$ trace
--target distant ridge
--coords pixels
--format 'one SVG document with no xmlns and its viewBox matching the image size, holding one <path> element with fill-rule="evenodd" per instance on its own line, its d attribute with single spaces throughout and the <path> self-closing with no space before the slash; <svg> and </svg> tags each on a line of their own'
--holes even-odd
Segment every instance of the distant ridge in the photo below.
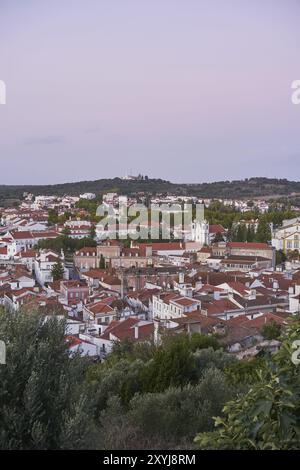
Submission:
<svg viewBox="0 0 300 470">
<path fill-rule="evenodd" d="M 300 196 L 300 182 L 292 181 L 285 179 L 278 179 L 259 177 L 255 177 L 244 180 L 224 181 L 207 183 L 183 184 L 174 183 L 161 179 L 124 180 L 120 178 L 106 179 L 49 185 L 0 185 L 0 205 L 2 200 L 15 199 L 20 199 L 24 192 L 29 192 L 35 195 L 56 195 L 61 196 L 65 194 L 78 195 L 85 192 L 92 192 L 98 194 L 110 191 L 117 192 L 121 194 L 130 194 L 144 191 L 150 194 L 165 192 L 171 192 L 178 195 L 196 196 L 206 198 L 246 198 L 265 197 Z"/>
</svg>

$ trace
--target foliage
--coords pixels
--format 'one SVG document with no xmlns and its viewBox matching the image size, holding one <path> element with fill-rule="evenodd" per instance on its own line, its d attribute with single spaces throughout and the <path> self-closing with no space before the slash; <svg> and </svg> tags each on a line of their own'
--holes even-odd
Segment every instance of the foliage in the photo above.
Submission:
<svg viewBox="0 0 300 470">
<path fill-rule="evenodd" d="M 159 347 L 149 343 L 134 343 L 128 340 L 114 345 L 112 354 L 102 363 L 93 363 L 79 355 L 69 356 L 65 335 L 65 322 L 53 317 L 46 318 L 37 313 L 6 313 L 0 311 L 0 338 L 7 344 L 7 364 L 0 366 L 0 449 L 175 449 L 213 448 L 220 449 L 300 449 L 300 392 L 299 367 L 291 362 L 293 340 L 300 338 L 299 321 L 282 338 L 282 348 L 275 356 L 258 358 L 246 362 L 238 361 L 218 347 L 216 338 L 195 334 L 190 336 L 181 334 L 164 337 Z M 192 438 L 199 433 L 194 444 Z"/>
<path fill-rule="evenodd" d="M 136 394 L 130 402 L 129 410 L 126 411 L 117 397 L 110 398 L 105 411 L 101 413 L 100 421 L 103 432 L 102 440 L 106 449 L 142 449 L 193 448 L 192 438 L 197 429 L 208 430 L 213 426 L 212 416 L 221 411 L 223 405 L 228 398 L 232 396 L 232 391 L 221 371 L 214 369 L 207 369 L 201 381 L 195 386 L 189 384 L 183 387 L 170 387 L 163 392 L 142 394 Z"/>
<path fill-rule="evenodd" d="M 54 281 L 60 280 L 63 279 L 64 272 L 64 268 L 60 260 L 52 267 L 51 273 Z"/>
<path fill-rule="evenodd" d="M 228 364 L 225 368 L 225 373 L 228 380 L 232 385 L 237 386 L 251 385 L 259 380 L 259 370 L 265 367 L 265 359 L 261 357 L 256 357 L 246 361 L 235 361 Z"/>
<path fill-rule="evenodd" d="M 95 240 L 89 238 L 75 239 L 69 237 L 64 235 L 57 236 L 59 237 L 44 240 L 40 240 L 36 246 L 40 249 L 50 249 L 59 252 L 62 250 L 66 253 L 66 252 L 73 253 L 79 250 L 84 247 L 93 247 L 97 244 Z"/>
<path fill-rule="evenodd" d="M 287 258 L 284 252 L 282 251 L 284 250 L 276 250 L 276 265 L 277 265 L 281 264 L 285 262 Z"/>
<path fill-rule="evenodd" d="M 84 380 L 87 362 L 78 357 L 70 359 L 65 339 L 65 323 L 53 317 L 47 321 L 37 313 L 0 313 L 0 336 L 6 345 L 6 365 L 0 366 L 0 449 L 54 449 L 75 447 L 79 448 L 88 448 L 93 447 L 95 434 L 92 411 L 92 401 L 88 393 Z M 76 428 L 75 423 L 80 424 L 80 431 Z"/>
<path fill-rule="evenodd" d="M 293 340 L 299 340 L 300 334 L 299 322 L 290 328 L 288 335 L 284 340 L 281 349 L 273 358 L 268 361 L 267 366 L 258 371 L 259 380 L 254 383 L 246 395 L 231 401 L 227 403 L 223 410 L 225 417 L 215 418 L 215 423 L 218 429 L 213 432 L 198 434 L 195 441 L 201 449 L 278 449 L 282 450 L 295 449 L 300 449 L 300 383 L 299 364 L 295 365 L 292 361 L 293 345 Z"/>
<path fill-rule="evenodd" d="M 84 181 L 72 183 L 49 185 L 22 185 L 16 186 L 0 185 L 0 199 L 18 198 L 22 198 L 24 191 L 36 195 L 54 195 L 61 196 L 68 194 L 78 196 L 84 192 L 91 192 L 96 194 L 108 192 L 112 190 L 121 194 L 130 194 L 143 191 L 146 195 L 150 193 L 165 193 L 170 192 L 174 194 L 193 197 L 234 199 L 247 198 L 254 200 L 254 198 L 264 196 L 270 196 L 280 198 L 286 203 L 286 196 L 291 194 L 300 192 L 300 183 L 295 181 L 289 181 L 285 179 L 265 178 L 251 178 L 243 180 L 227 181 L 222 181 L 210 183 L 192 184 L 176 184 L 160 179 L 152 179 L 146 178 L 133 181 L 127 181 L 120 178 L 108 179 L 101 179 L 93 181 Z"/>
<path fill-rule="evenodd" d="M 100 259 L 99 265 L 100 269 L 105 269 L 106 265 L 104 256 L 102 255 L 104 254 L 101 254 Z"/>
<path fill-rule="evenodd" d="M 275 322 L 276 321 L 271 321 L 263 326 L 262 330 L 262 334 L 265 339 L 269 340 L 278 339 L 281 335 L 281 325 Z"/>
<path fill-rule="evenodd" d="M 255 241 L 263 243 L 266 243 L 271 240 L 271 232 L 269 223 L 268 219 L 264 216 L 262 216 L 259 221 L 258 227 L 255 236 Z"/>
</svg>

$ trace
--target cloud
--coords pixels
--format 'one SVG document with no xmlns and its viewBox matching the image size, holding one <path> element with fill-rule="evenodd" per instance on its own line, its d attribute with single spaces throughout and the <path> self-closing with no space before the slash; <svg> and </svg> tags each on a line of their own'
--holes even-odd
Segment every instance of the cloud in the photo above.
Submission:
<svg viewBox="0 0 300 470">
<path fill-rule="evenodd" d="M 50 135 L 46 136 L 29 138 L 24 142 L 28 145 L 46 145 L 61 144 L 65 142 L 65 140 L 63 136 L 57 135 Z"/>
</svg>

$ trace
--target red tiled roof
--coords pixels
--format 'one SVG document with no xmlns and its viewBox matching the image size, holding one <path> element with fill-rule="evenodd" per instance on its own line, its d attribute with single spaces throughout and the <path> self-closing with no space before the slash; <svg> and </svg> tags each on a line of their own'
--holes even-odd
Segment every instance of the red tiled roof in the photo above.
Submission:
<svg viewBox="0 0 300 470">
<path fill-rule="evenodd" d="M 88 310 L 94 314 L 104 313 L 108 313 L 113 312 L 113 308 L 108 305 L 104 302 L 101 301 L 93 304 L 89 304 L 87 307 Z"/>
<path fill-rule="evenodd" d="M 69 335 L 65 337 L 67 343 L 69 348 L 75 346 L 82 344 L 82 340 L 77 337 Z"/>
<path fill-rule="evenodd" d="M 253 319 L 248 319 L 245 314 L 237 316 L 237 317 L 229 319 L 226 324 L 234 326 L 239 325 L 249 329 L 252 328 L 259 330 L 266 324 L 273 322 L 283 325 L 287 323 L 288 315 L 280 316 L 271 312 L 267 312 Z"/>
<path fill-rule="evenodd" d="M 170 251 L 175 250 L 173 251 L 180 250 L 184 250 L 185 248 L 185 244 L 181 242 L 169 242 L 163 243 L 156 242 L 158 243 L 152 243 L 152 247 L 153 251 Z"/>
<path fill-rule="evenodd" d="M 76 252 L 76 255 L 85 254 L 90 254 L 88 255 L 95 254 L 97 253 L 97 248 L 95 247 L 84 247 L 82 248 Z"/>
<path fill-rule="evenodd" d="M 221 233 L 225 233 L 226 231 L 226 230 L 222 225 L 218 224 L 211 224 L 213 225 L 209 225 L 209 233 L 214 234 Z"/>
<path fill-rule="evenodd" d="M 37 254 L 37 251 L 33 250 L 29 250 L 25 251 L 22 251 L 20 254 L 21 258 L 35 258 Z"/>
<path fill-rule="evenodd" d="M 203 246 L 200 250 L 200 253 L 210 253 L 212 252 L 211 248 Z"/>
<path fill-rule="evenodd" d="M 121 281 L 117 278 L 112 276 L 106 275 L 108 276 L 103 276 L 100 281 L 101 282 L 108 285 L 121 285 Z"/>
<path fill-rule="evenodd" d="M 11 232 L 12 238 L 17 240 L 30 239 L 34 238 L 31 232 L 27 231 L 13 231 Z"/>
<path fill-rule="evenodd" d="M 194 299 L 184 297 L 180 297 L 177 299 L 173 299 L 173 302 L 175 302 L 180 305 L 187 306 L 192 305 L 198 302 Z"/>
<path fill-rule="evenodd" d="M 227 292 L 223 289 L 209 284 L 205 284 L 200 288 L 202 289 L 197 290 L 198 293 L 203 292 L 222 292 L 226 293 Z"/>
<path fill-rule="evenodd" d="M 57 232 L 51 231 L 46 232 L 46 231 L 39 232 L 35 231 L 37 232 L 32 232 L 33 237 L 36 238 L 55 238 L 59 236 L 59 234 Z"/>
<path fill-rule="evenodd" d="M 142 339 L 149 338 L 153 335 L 154 331 L 154 326 L 153 322 L 144 324 L 142 322 L 139 326 L 140 320 L 136 318 L 131 317 L 125 320 L 116 322 L 111 322 L 111 323 L 101 336 L 101 338 L 109 340 L 111 334 L 120 340 L 125 339 L 137 340 L 135 338 L 135 326 L 138 326 L 138 340 Z"/>
<path fill-rule="evenodd" d="M 254 319 L 248 319 L 243 323 L 243 327 L 244 326 L 260 329 L 266 324 L 273 322 L 282 325 L 286 323 L 285 319 L 274 314 L 272 312 L 268 312 Z"/>
<path fill-rule="evenodd" d="M 82 273 L 82 276 L 85 276 L 94 279 L 102 279 L 104 275 L 105 277 L 106 271 L 105 269 L 92 269 L 88 271 Z"/>
<path fill-rule="evenodd" d="M 267 250 L 272 250 L 272 247 L 269 245 L 265 243 L 247 242 L 229 242 L 227 247 L 234 248 L 248 249 Z"/>
<path fill-rule="evenodd" d="M 60 282 L 62 283 L 60 284 L 67 288 L 88 288 L 87 284 L 83 281 L 77 280 L 69 280 L 67 281 Z"/>
<path fill-rule="evenodd" d="M 207 314 L 210 315 L 214 315 L 226 313 L 226 311 L 238 310 L 240 308 L 235 304 L 227 299 L 223 299 L 225 300 L 214 300 L 210 302 L 203 302 L 202 307 L 205 310 L 207 310 Z"/>
<path fill-rule="evenodd" d="M 248 294 L 250 290 L 251 289 L 247 289 L 243 283 L 235 281 L 231 281 L 227 282 L 228 286 L 233 290 L 237 292 L 242 295 Z"/>
</svg>

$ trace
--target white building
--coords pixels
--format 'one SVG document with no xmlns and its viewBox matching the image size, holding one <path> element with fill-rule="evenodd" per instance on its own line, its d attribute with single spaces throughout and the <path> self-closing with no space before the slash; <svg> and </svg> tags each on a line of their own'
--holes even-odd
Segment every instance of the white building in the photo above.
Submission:
<svg viewBox="0 0 300 470">
<path fill-rule="evenodd" d="M 39 254 L 34 261 L 34 269 L 36 278 L 38 283 L 43 286 L 49 282 L 53 282 L 52 269 L 60 260 L 63 264 L 64 259 L 64 255 L 59 256 L 58 254 L 50 250 L 41 250 Z M 69 276 L 68 270 L 64 266 L 64 273 L 63 278 L 67 280 Z"/>
<path fill-rule="evenodd" d="M 201 310 L 201 301 L 192 298 L 179 295 L 175 293 L 167 293 L 160 295 L 153 295 L 153 318 L 166 319 L 178 318 L 183 316 L 187 313 L 197 310 Z"/>
<path fill-rule="evenodd" d="M 200 243 L 203 245 L 208 245 L 209 243 L 209 226 L 208 221 L 204 220 L 200 222 L 196 221 L 192 223 L 192 240 Z"/>
<path fill-rule="evenodd" d="M 300 249 L 300 219 L 296 218 L 298 219 L 294 219 L 283 221 L 283 226 L 272 232 L 272 246 L 277 250 L 282 250 L 286 252 Z"/>
<path fill-rule="evenodd" d="M 290 286 L 289 293 L 289 311 L 294 314 L 300 314 L 300 285 L 296 283 L 295 288 L 291 287 Z"/>
<path fill-rule="evenodd" d="M 92 200 L 96 198 L 96 195 L 93 193 L 82 193 L 84 194 L 80 194 L 80 199 L 83 199 Z"/>
<path fill-rule="evenodd" d="M 54 196 L 46 196 L 40 195 L 42 196 L 36 196 L 35 199 L 34 203 L 32 205 L 32 209 L 37 210 L 44 207 L 49 207 L 56 199 L 56 197 Z"/>
</svg>

